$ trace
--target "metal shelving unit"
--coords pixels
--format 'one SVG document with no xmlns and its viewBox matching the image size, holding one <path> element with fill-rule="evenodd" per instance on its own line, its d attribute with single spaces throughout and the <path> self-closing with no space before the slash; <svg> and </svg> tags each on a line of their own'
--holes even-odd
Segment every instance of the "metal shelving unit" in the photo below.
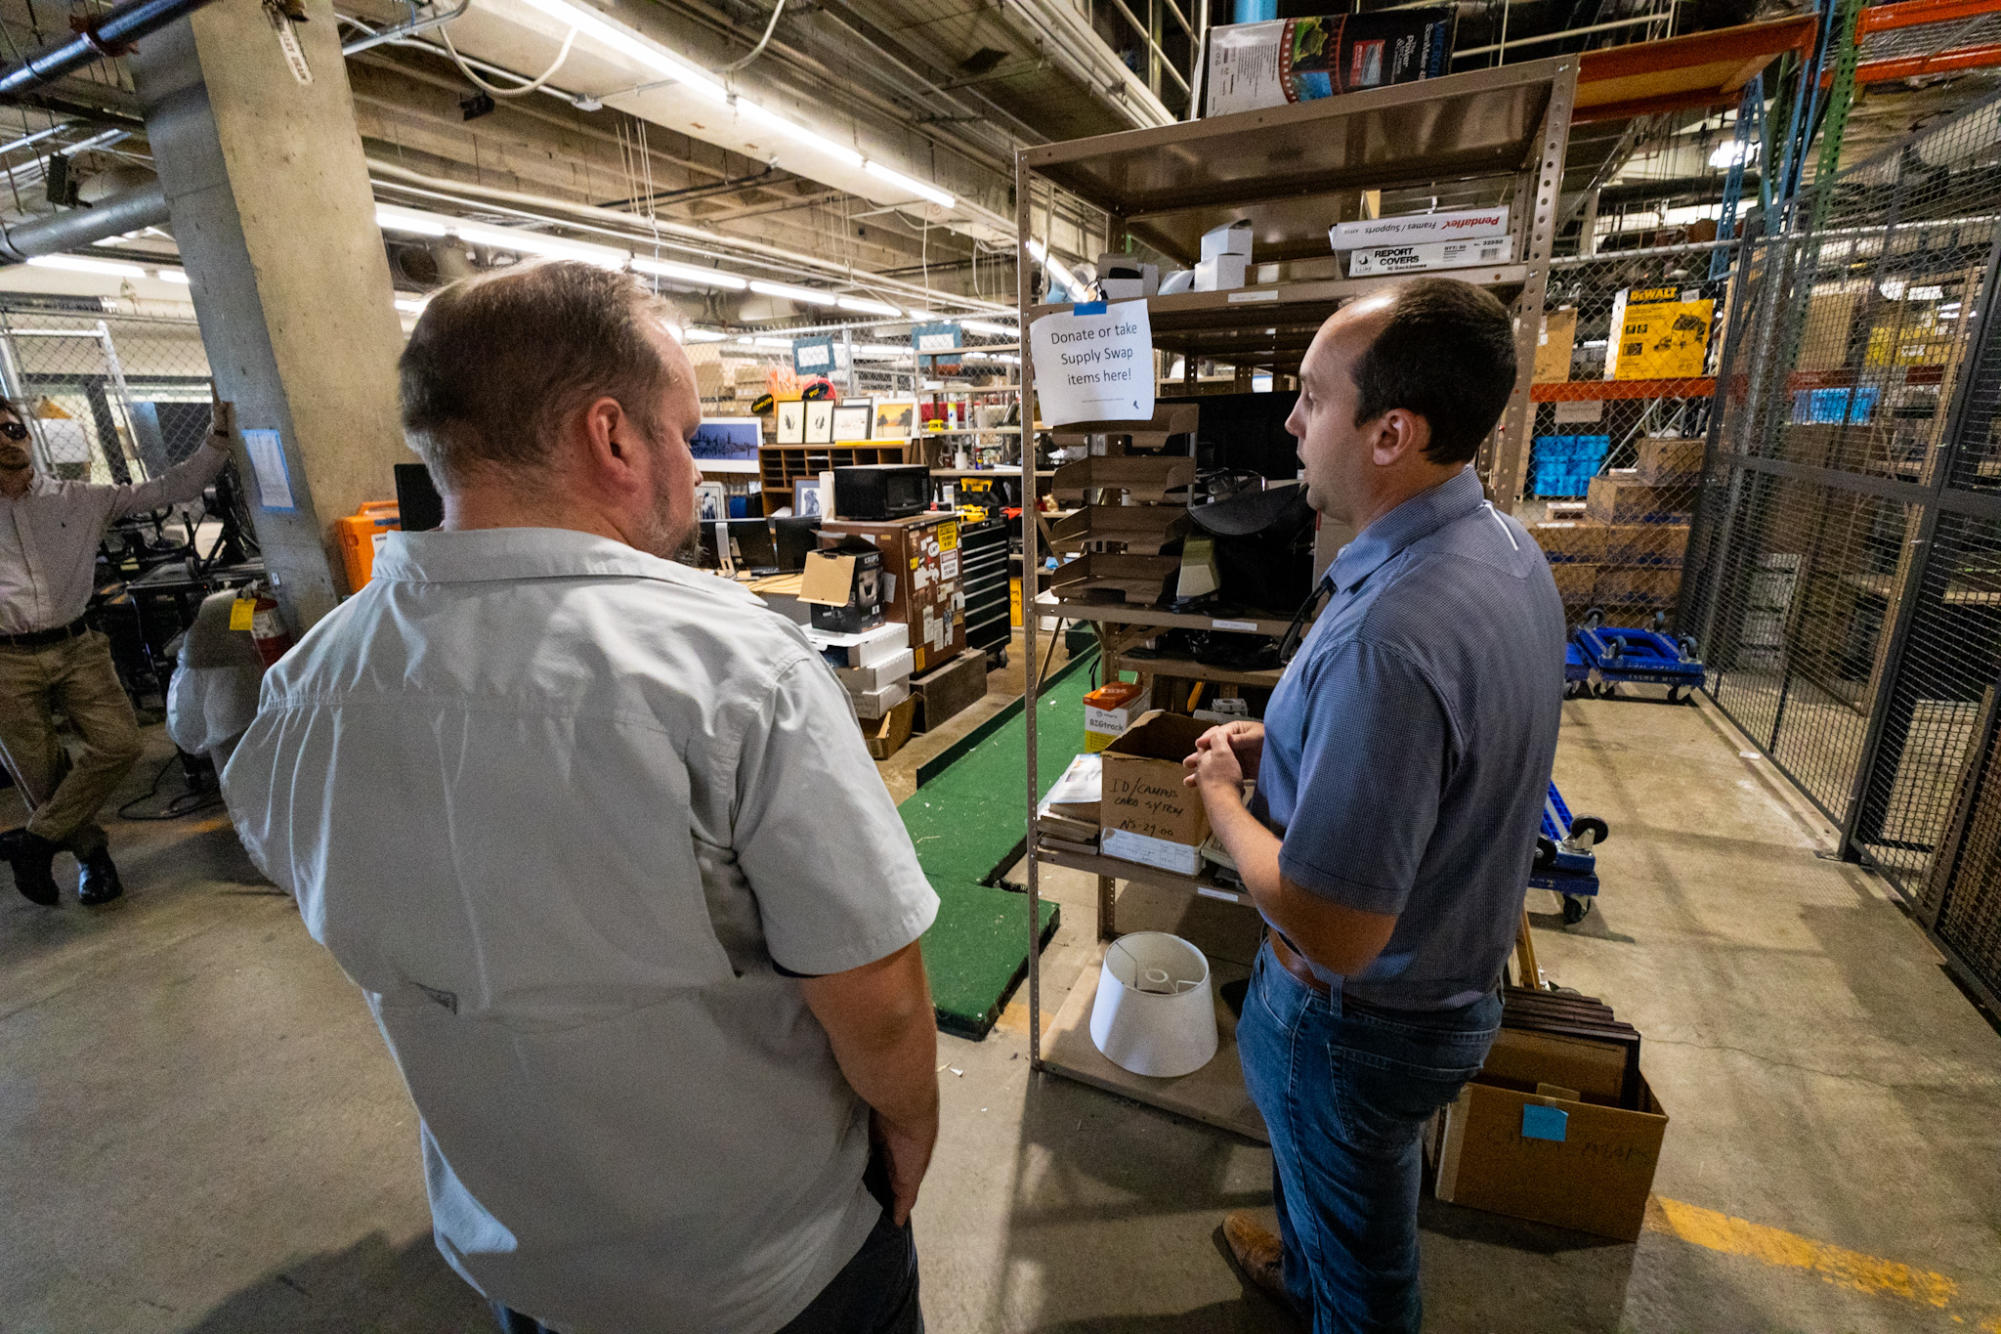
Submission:
<svg viewBox="0 0 2001 1334">
<path fill-rule="evenodd" d="M 1342 277 L 1328 243 L 1329 224 L 1358 218 L 1365 198 L 1389 203 L 1384 212 L 1509 204 L 1515 262 L 1447 273 L 1493 290 L 1517 315 L 1518 380 L 1501 428 L 1484 446 L 1476 463 L 1496 504 L 1509 509 L 1522 489 L 1532 417 L 1531 383 L 1576 82 L 1576 59 L 1566 56 L 1306 103 L 1025 149 L 1016 155 L 1020 328 L 1064 306 L 1039 304 L 1027 284 L 1038 198 L 1062 189 L 1105 215 L 1105 250 L 1119 250 L 1128 236 L 1192 268 L 1204 231 L 1242 219 L 1252 223 L 1252 275 L 1266 280 L 1238 290 L 1147 298 L 1155 351 L 1180 355 L 1191 392 L 1205 358 L 1293 376 L 1316 330 L 1338 304 L 1396 280 Z M 1030 1050 L 1032 1065 L 1260 1139 L 1263 1132 L 1235 1070 L 1233 1017 L 1219 1005 L 1222 1045 L 1208 1067 L 1180 1080 L 1134 1076 L 1101 1057 L 1087 1034 L 1098 972 L 1089 967 L 1043 1036 L 1037 923 L 1043 862 L 1096 874 L 1099 949 L 1114 937 L 1122 900 L 1139 894 L 1157 905 L 1162 893 L 1194 914 L 1216 899 L 1230 916 L 1210 951 L 1219 980 L 1249 964 L 1240 927 L 1256 934 L 1247 896 L 1205 878 L 1175 876 L 1043 836 L 1036 813 L 1041 787 L 1035 728 L 1027 733 Z M 1267 619 L 1222 620 L 1157 609 L 1060 600 L 1039 590 L 1040 533 L 1031 508 L 1022 526 L 1026 708 L 1037 717 L 1039 621 L 1044 614 L 1095 621 L 1108 645 L 1135 645 L 1151 630 L 1180 627 L 1281 635 L 1287 624 Z M 1022 356 L 1023 406 L 1033 403 L 1033 358 Z M 1239 685 L 1267 685 L 1276 674 L 1230 673 Z M 1191 674 L 1201 664 L 1153 661 Z"/>
</svg>

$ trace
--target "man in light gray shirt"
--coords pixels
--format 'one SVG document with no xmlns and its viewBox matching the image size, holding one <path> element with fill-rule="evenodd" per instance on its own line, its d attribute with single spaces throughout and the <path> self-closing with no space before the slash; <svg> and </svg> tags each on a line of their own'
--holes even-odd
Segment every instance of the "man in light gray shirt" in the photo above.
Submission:
<svg viewBox="0 0 2001 1334">
<path fill-rule="evenodd" d="M 141 747 L 136 717 L 116 673 L 107 638 L 85 624 L 85 612 L 95 587 L 96 554 L 108 525 L 125 516 L 195 499 L 228 461 L 229 404 L 217 404 L 214 431 L 189 458 L 156 478 L 139 484 L 99 485 L 57 479 L 35 471 L 28 421 L 11 402 L 0 398 L 0 754 L 30 813 L 25 827 L 0 834 L 0 855 L 11 862 L 18 892 L 40 906 L 59 903 L 52 862 L 59 850 L 70 849 L 79 860 L 79 901 L 90 907 L 118 898 L 123 888 L 95 813 L 137 761 Z M 53 709 L 59 707 L 82 742 L 74 759 L 65 750 L 56 731 Z"/>
<path fill-rule="evenodd" d="M 432 299 L 401 360 L 404 423 L 444 496 L 444 530 L 390 535 L 368 586 L 312 629 L 266 678 L 260 713 L 224 773 L 224 793 L 252 858 L 298 899 L 307 927 L 362 989 L 416 1102 L 437 1245 L 512 1331 L 704 1334 L 921 1330 L 910 1213 L 938 1131 L 934 1017 L 917 942 L 938 905 L 832 673 L 793 626 L 732 584 L 667 560 L 693 533 L 697 471 L 686 442 L 701 420 L 691 365 L 631 277 L 561 261 L 461 282 Z"/>
</svg>

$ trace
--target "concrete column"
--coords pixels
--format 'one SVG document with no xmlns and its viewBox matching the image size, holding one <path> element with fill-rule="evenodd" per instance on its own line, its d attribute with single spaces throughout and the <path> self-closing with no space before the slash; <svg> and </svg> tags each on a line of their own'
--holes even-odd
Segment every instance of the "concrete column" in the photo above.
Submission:
<svg viewBox="0 0 2001 1334">
<path fill-rule="evenodd" d="M 366 501 L 394 497 L 393 463 L 412 461 L 398 423 L 395 365 L 403 340 L 330 0 L 305 0 L 310 21 L 293 25 L 310 81 L 295 71 L 262 5 L 234 0 L 209 6 L 141 41 L 131 65 L 214 377 L 222 394 L 237 404 L 239 427 L 279 431 L 296 509 L 286 513 L 255 506 L 257 535 L 282 605 L 298 630 L 306 629 L 349 591 L 329 524 Z M 254 501 L 258 492 L 248 459 L 238 459 Z"/>
</svg>

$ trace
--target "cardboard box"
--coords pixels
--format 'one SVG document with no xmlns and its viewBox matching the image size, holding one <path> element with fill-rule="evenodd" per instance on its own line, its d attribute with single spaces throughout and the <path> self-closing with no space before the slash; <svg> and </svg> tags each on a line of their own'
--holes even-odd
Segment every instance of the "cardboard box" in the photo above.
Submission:
<svg viewBox="0 0 2001 1334">
<path fill-rule="evenodd" d="M 957 514 L 930 513 L 879 522 L 844 519 L 823 521 L 822 533 L 829 537 L 858 538 L 879 548 L 883 559 L 883 603 L 885 619 L 907 625 L 914 672 L 920 673 L 958 656 L 965 648 L 963 609 L 964 593 Z"/>
<path fill-rule="evenodd" d="M 1689 525 L 1680 523 L 1637 523 L 1633 524 L 1610 524 L 1603 527 L 1603 560 L 1605 564 L 1625 566 L 1679 566 L 1683 563 L 1689 536 Z"/>
<path fill-rule="evenodd" d="M 882 761 L 890 758 L 910 740 L 916 700 L 908 699 L 892 708 L 877 722 L 872 730 L 865 729 L 865 741 L 873 760 Z"/>
<path fill-rule="evenodd" d="M 810 605 L 811 626 L 823 630 L 852 633 L 880 626 L 884 620 L 882 583 L 883 569 L 882 553 L 864 544 L 808 553 L 804 563 L 799 600 Z"/>
<path fill-rule="evenodd" d="M 1638 456 L 1635 474 L 1639 480 L 1650 485 L 1669 483 L 1691 486 L 1700 480 L 1706 449 L 1706 441 L 1702 439 L 1646 438 L 1637 443 Z"/>
<path fill-rule="evenodd" d="M 851 695 L 876 690 L 898 681 L 908 680 L 912 672 L 914 659 L 910 649 L 906 649 L 862 667 L 836 669 L 836 675 Z"/>
<path fill-rule="evenodd" d="M 1552 565 L 1565 562 L 1601 563 L 1605 558 L 1607 526 L 1587 519 L 1539 523 L 1528 529 Z"/>
<path fill-rule="evenodd" d="M 1126 254 L 1109 252 L 1099 255 L 1097 262 L 1100 296 L 1107 301 L 1149 298 L 1157 293 L 1159 280 L 1159 266 Z"/>
<path fill-rule="evenodd" d="M 1577 312 L 1574 308 L 1562 308 L 1545 312 L 1534 362 L 1533 378 L 1536 383 L 1561 382 L 1570 380 L 1575 347 Z"/>
<path fill-rule="evenodd" d="M 1113 457 L 1139 451 L 1157 452 L 1166 449 L 1173 437 L 1193 435 L 1199 428 L 1200 405 L 1196 403 L 1158 403 L 1149 419 L 1097 420 L 1069 423 L 1050 433 L 1054 444 L 1060 447 L 1086 445 L 1091 456 Z M 1178 387 L 1167 392 L 1181 392 Z"/>
<path fill-rule="evenodd" d="M 1441 1200 L 1627 1241 L 1638 1239 L 1669 1116 L 1641 1078 L 1641 1111 L 1498 1086 L 1484 1075 L 1464 1087 L 1458 1100 L 1443 1112 L 1436 1144 L 1436 1195 Z"/>
<path fill-rule="evenodd" d="M 933 731 L 986 695 L 987 659 L 984 650 L 969 650 L 948 662 L 912 679 L 910 685 L 918 704 L 918 712 L 914 725 L 917 731 Z"/>
<path fill-rule="evenodd" d="M 1085 715 L 1085 753 L 1090 754 L 1103 751 L 1130 727 L 1133 721 L 1144 709 L 1143 688 L 1136 682 L 1113 681 L 1084 695 Z"/>
<path fill-rule="evenodd" d="M 1592 602 L 1601 566 L 1593 563 L 1568 561 L 1553 563 L 1549 567 L 1560 596 L 1567 607 Z"/>
<path fill-rule="evenodd" d="M 698 394 L 701 398 L 714 398 L 734 395 L 734 380 L 731 371 L 719 362 L 697 362 L 694 367 Z"/>
<path fill-rule="evenodd" d="M 1449 61 L 1455 10 L 1448 5 L 1391 12 L 1302 17 L 1210 27 L 1205 114 L 1216 115 L 1319 99 L 1338 94 L 1443 75 Z"/>
<path fill-rule="evenodd" d="M 909 645 L 908 628 L 900 623 L 886 623 L 880 627 L 856 633 L 838 633 L 809 629 L 806 634 L 809 640 L 835 669 L 870 667 L 900 653 Z"/>
<path fill-rule="evenodd" d="M 1620 1045 L 1557 1033 L 1504 1026 L 1491 1046 L 1479 1078 L 1489 1083 L 1531 1091 L 1544 1083 L 1569 1089 L 1580 1100 L 1611 1106 L 1622 1106 L 1628 1085 L 1628 1051 Z"/>
<path fill-rule="evenodd" d="M 1510 210 L 1506 204 L 1475 209 L 1423 212 L 1361 219 L 1335 224 L 1330 230 L 1330 246 L 1336 250 L 1439 243 L 1450 240 L 1480 239 L 1508 235 Z"/>
<path fill-rule="evenodd" d="M 1599 605 L 1647 608 L 1663 608 L 1675 604 L 1680 591 L 1681 570 L 1671 567 L 1607 567 L 1600 568 L 1592 597 Z"/>
<path fill-rule="evenodd" d="M 1657 487 L 1639 479 L 1631 469 L 1620 469 L 1592 478 L 1587 493 L 1587 513 L 1590 518 L 1609 523 L 1665 522 L 1686 521 L 1694 492 L 1687 486 Z"/>
<path fill-rule="evenodd" d="M 1225 254 L 1199 261 L 1195 269 L 1193 289 L 1198 292 L 1213 292 L 1234 290 L 1245 286 L 1249 263 L 1247 255 Z"/>
<path fill-rule="evenodd" d="M 1105 855 L 1188 875 L 1198 874 L 1202 864 L 1200 848 L 1211 830 L 1199 793 L 1183 784 L 1183 761 L 1210 724 L 1158 711 L 1145 715 L 1102 752 L 1101 849 Z"/>
<path fill-rule="evenodd" d="M 851 694 L 857 717 L 864 721 L 876 721 L 882 719 L 890 710 L 912 698 L 909 681 L 903 679 L 876 690 Z"/>
</svg>

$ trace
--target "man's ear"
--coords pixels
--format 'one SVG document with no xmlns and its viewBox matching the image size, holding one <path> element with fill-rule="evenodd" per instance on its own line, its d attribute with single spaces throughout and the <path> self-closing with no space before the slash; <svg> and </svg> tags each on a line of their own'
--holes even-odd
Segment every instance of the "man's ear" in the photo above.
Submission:
<svg viewBox="0 0 2001 1334">
<path fill-rule="evenodd" d="M 630 467 L 636 432 L 634 424 L 615 398 L 602 397 L 589 404 L 582 413 L 579 425 L 585 450 L 591 462 L 597 466 Z"/>
<path fill-rule="evenodd" d="M 1392 407 L 1373 422 L 1372 459 L 1377 466 L 1390 466 L 1405 458 L 1422 453 L 1430 438 L 1429 424 L 1424 418 L 1406 409 Z"/>
</svg>

